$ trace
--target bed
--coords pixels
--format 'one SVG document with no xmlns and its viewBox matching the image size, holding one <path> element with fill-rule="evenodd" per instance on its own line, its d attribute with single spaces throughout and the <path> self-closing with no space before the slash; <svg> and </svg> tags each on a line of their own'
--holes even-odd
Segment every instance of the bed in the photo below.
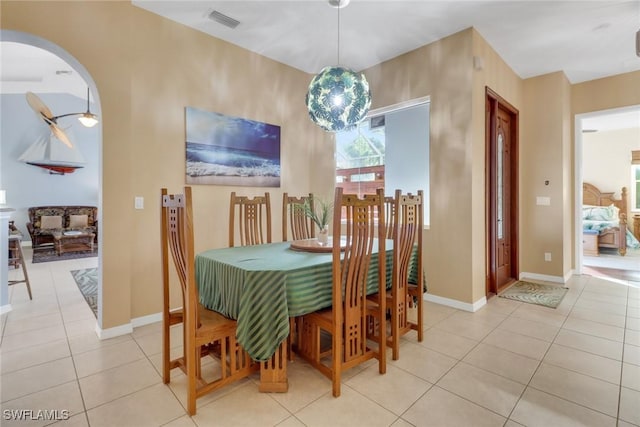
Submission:
<svg viewBox="0 0 640 427">
<path fill-rule="evenodd" d="M 601 248 L 615 248 L 621 256 L 625 255 L 628 247 L 639 248 L 640 243 L 627 228 L 627 192 L 626 187 L 622 187 L 620 199 L 614 199 L 614 192 L 602 192 L 592 184 L 583 183 L 583 202 L 582 211 L 584 255 L 598 256 Z"/>
</svg>

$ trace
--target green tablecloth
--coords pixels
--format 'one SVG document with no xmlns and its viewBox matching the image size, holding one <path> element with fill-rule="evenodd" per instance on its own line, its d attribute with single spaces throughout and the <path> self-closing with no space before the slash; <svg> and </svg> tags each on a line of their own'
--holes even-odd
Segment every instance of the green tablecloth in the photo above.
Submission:
<svg viewBox="0 0 640 427">
<path fill-rule="evenodd" d="M 238 321 L 237 339 L 255 361 L 267 361 L 289 334 L 289 318 L 305 314 L 331 306 L 332 294 L 332 254 L 302 252 L 290 250 L 290 241 L 270 244 L 209 250 L 196 255 L 195 267 L 201 302 L 204 306 Z M 378 257 L 373 255 L 369 273 L 368 291 L 377 292 Z M 392 241 L 386 240 L 387 260 L 387 281 L 389 286 L 392 257 Z"/>
</svg>

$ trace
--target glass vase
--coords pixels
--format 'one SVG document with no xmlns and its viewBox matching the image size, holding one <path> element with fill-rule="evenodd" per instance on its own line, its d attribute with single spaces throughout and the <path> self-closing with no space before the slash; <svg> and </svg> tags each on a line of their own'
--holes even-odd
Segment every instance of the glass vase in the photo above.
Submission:
<svg viewBox="0 0 640 427">
<path fill-rule="evenodd" d="M 317 238 L 318 242 L 321 246 L 325 246 L 328 245 L 328 226 L 325 226 L 319 229 Z"/>
</svg>

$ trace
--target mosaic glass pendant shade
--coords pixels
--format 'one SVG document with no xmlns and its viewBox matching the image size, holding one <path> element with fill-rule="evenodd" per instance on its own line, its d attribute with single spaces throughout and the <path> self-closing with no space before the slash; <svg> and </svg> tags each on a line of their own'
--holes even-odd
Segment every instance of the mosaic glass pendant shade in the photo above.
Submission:
<svg viewBox="0 0 640 427">
<path fill-rule="evenodd" d="M 365 118 L 371 105 L 371 94 L 368 83 L 363 73 L 357 73 L 347 68 L 339 67 L 326 67 L 312 79 L 306 97 L 306 102 L 310 118 L 318 125 L 326 131 L 334 132 L 347 129 L 357 124 Z"/>
</svg>

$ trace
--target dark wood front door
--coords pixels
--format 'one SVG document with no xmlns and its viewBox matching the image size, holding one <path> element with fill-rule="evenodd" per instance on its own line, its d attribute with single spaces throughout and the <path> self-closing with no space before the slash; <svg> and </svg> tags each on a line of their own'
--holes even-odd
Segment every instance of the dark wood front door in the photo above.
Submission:
<svg viewBox="0 0 640 427">
<path fill-rule="evenodd" d="M 517 254 L 518 242 L 517 226 L 518 210 L 518 188 L 517 184 L 518 170 L 517 156 L 518 140 L 518 112 L 496 94 L 487 88 L 486 103 L 486 160 L 487 182 L 486 197 L 487 215 L 487 281 L 486 292 L 488 297 L 497 293 L 518 279 L 518 258 Z"/>
</svg>

